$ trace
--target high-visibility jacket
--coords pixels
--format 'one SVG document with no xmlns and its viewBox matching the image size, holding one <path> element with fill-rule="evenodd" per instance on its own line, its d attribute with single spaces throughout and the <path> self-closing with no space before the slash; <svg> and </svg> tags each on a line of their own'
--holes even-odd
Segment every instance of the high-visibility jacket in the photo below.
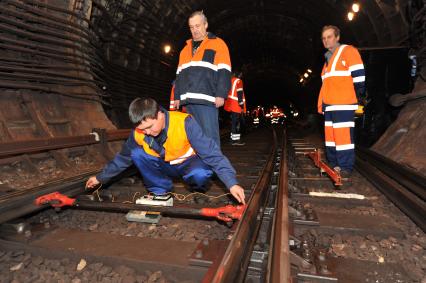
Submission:
<svg viewBox="0 0 426 283">
<path fill-rule="evenodd" d="M 175 85 L 173 84 L 170 95 L 170 98 L 169 111 L 173 111 L 178 110 L 175 107 L 174 103 L 175 99 L 174 97 L 175 95 L 174 96 Z"/>
<path fill-rule="evenodd" d="M 185 128 L 185 120 L 188 114 L 175 111 L 173 112 L 169 112 L 169 126 L 167 132 L 167 138 L 163 146 L 165 151 L 164 160 L 172 164 L 178 164 L 183 162 L 189 157 L 196 154 L 189 141 L 187 135 Z M 134 132 L 134 138 L 137 144 L 141 145 L 146 153 L 156 157 L 160 157 L 160 155 L 149 146 L 149 141 L 153 137 L 146 138 L 142 131 L 136 129 Z"/>
<path fill-rule="evenodd" d="M 245 98 L 243 88 L 243 83 L 241 79 L 234 77 L 232 77 L 231 85 L 232 85 L 231 89 L 228 94 L 228 96 L 225 102 L 224 106 L 224 110 L 230 112 L 241 113 L 241 112 L 245 113 L 246 109 L 245 102 Z"/>
<path fill-rule="evenodd" d="M 333 53 L 328 63 L 326 62 L 323 67 L 321 75 L 322 79 L 322 85 L 318 100 L 318 112 L 323 113 L 323 104 L 332 105 L 345 105 L 356 104 L 357 101 L 354 84 L 364 84 L 365 76 L 363 63 L 360 55 L 358 51 L 355 47 L 348 45 L 340 45 Z"/>
<path fill-rule="evenodd" d="M 183 105 L 190 103 L 196 104 L 213 105 L 215 104 L 216 97 L 226 98 L 231 87 L 231 65 L 228 47 L 223 40 L 210 33 L 207 36 L 201 43 L 194 55 L 192 53 L 192 39 L 188 40 L 186 45 L 180 53 L 179 62 L 176 74 L 175 89 L 175 96 L 176 100 L 181 100 L 180 104 Z"/>
</svg>

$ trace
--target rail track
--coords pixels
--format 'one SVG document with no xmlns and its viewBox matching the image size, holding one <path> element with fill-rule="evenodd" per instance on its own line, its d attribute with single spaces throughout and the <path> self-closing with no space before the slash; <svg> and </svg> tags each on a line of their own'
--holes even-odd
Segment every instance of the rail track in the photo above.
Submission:
<svg viewBox="0 0 426 283">
<path fill-rule="evenodd" d="M 421 209 L 424 205 L 421 192 L 422 176 L 417 174 L 404 181 L 395 174 L 390 174 L 398 180 L 399 195 L 417 196 L 393 205 L 367 179 L 377 186 L 385 181 L 373 181 L 373 175 L 387 175 L 365 166 L 383 167 L 359 153 L 357 169 L 350 184 L 344 179 L 342 189 L 337 190 L 330 178 L 315 167 L 307 153 L 322 146 L 309 139 L 278 127 L 257 129 L 246 136 L 246 145 L 239 147 L 223 144 L 222 149 L 237 170 L 239 180 L 246 191 L 248 205 L 240 220 L 224 222 L 215 218 L 162 216 L 157 224 L 127 222 L 124 212 L 106 212 L 106 206 L 128 207 L 138 197 L 146 193 L 143 183 L 134 170 L 130 170 L 117 181 L 93 193 L 84 190 L 84 182 L 93 171 L 64 181 L 45 185 L 17 194 L 3 195 L 0 201 L 1 220 L 0 233 L 0 282 L 42 282 L 49 280 L 65 282 L 337 282 L 415 282 L 425 274 L 422 268 L 426 238 L 422 230 Z M 183 183 L 174 182 L 174 206 L 177 211 L 181 206 L 195 211 L 207 207 L 215 208 L 235 204 L 232 198 L 224 194 L 223 185 L 217 180 L 213 180 L 208 197 L 195 200 Z M 35 206 L 33 202 L 36 197 L 56 190 L 98 207 L 91 210 L 75 207 L 58 210 Z M 414 199 L 417 206 L 408 205 L 415 213 L 410 216 L 417 225 L 413 224 L 397 207 L 407 207 L 407 202 Z M 411 194 L 401 193 L 403 184 L 411 184 Z M 403 259 L 405 266 L 398 264 Z"/>
</svg>

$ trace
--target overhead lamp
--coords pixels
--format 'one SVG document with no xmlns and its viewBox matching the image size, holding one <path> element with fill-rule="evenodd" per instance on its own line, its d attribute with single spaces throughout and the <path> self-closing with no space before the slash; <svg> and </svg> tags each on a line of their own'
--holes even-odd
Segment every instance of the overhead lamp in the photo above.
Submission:
<svg viewBox="0 0 426 283">
<path fill-rule="evenodd" d="M 164 47 L 164 51 L 167 55 L 171 50 L 171 46 L 169 45 L 165 45 Z"/>
<path fill-rule="evenodd" d="M 358 3 L 354 3 L 352 6 L 352 11 L 356 13 L 359 12 L 360 8 L 360 5 Z"/>
<path fill-rule="evenodd" d="M 303 77 L 304 76 L 306 78 L 308 78 L 309 74 L 308 73 L 304 73 Z"/>
<path fill-rule="evenodd" d="M 308 74 L 309 73 L 312 73 L 312 70 L 311 69 L 307 69 Z"/>
<path fill-rule="evenodd" d="M 349 21 L 352 21 L 354 17 L 354 13 L 352 12 L 348 12 L 347 17 Z"/>
</svg>

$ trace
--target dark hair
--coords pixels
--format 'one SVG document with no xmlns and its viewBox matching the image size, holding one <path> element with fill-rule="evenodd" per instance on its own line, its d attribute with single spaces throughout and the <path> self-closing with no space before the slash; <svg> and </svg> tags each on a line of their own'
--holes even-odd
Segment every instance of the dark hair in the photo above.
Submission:
<svg viewBox="0 0 426 283">
<path fill-rule="evenodd" d="M 331 29 L 334 31 L 335 38 L 336 37 L 340 36 L 340 30 L 337 26 L 331 25 L 327 25 L 322 28 L 322 31 L 321 35 L 324 31 Z"/>
<path fill-rule="evenodd" d="M 135 98 L 131 103 L 129 107 L 129 117 L 132 123 L 137 124 L 148 119 L 156 119 L 157 115 L 160 110 L 160 108 L 158 104 L 154 99 L 150 98 Z"/>
</svg>

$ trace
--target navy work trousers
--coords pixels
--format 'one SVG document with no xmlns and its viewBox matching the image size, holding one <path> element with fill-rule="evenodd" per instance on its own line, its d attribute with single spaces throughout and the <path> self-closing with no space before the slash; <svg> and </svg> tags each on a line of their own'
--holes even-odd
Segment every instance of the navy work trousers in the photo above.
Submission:
<svg viewBox="0 0 426 283">
<path fill-rule="evenodd" d="M 191 189 L 205 192 L 207 183 L 213 174 L 213 172 L 196 154 L 179 164 L 172 165 L 160 158 L 148 154 L 141 148 L 137 148 L 132 150 L 131 157 L 134 163 L 139 170 L 143 178 L 144 183 L 149 191 L 157 195 L 165 194 L 172 191 L 173 185 L 173 178 L 182 178 L 184 182 L 190 185 Z"/>
<path fill-rule="evenodd" d="M 214 106 L 205 105 L 199 104 L 188 104 L 184 106 L 186 107 L 187 113 L 191 114 L 201 127 L 205 135 L 213 139 L 217 144 L 220 148 L 220 135 L 219 130 L 218 109 Z"/>
</svg>

